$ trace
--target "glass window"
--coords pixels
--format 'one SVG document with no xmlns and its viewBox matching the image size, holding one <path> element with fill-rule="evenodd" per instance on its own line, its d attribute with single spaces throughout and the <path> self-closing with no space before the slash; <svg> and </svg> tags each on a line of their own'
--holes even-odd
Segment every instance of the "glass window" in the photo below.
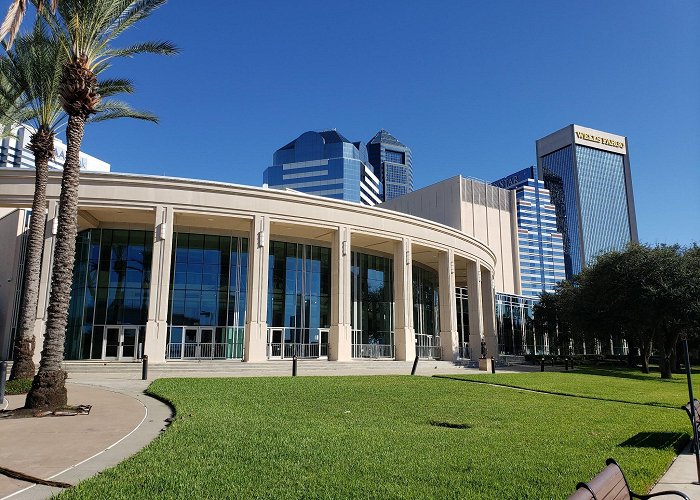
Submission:
<svg viewBox="0 0 700 500">
<path fill-rule="evenodd" d="M 79 233 L 76 242 L 76 258 L 66 340 L 66 359 L 102 359 L 103 326 L 128 324 L 145 325 L 148 313 L 150 272 L 153 238 L 153 233 L 149 231 L 131 230 L 91 229 Z"/>
</svg>

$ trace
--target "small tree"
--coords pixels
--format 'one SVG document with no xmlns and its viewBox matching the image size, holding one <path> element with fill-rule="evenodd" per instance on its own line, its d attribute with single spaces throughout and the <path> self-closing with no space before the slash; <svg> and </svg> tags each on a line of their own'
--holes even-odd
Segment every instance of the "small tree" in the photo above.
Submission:
<svg viewBox="0 0 700 500">
<path fill-rule="evenodd" d="M 46 29 L 45 23 L 38 19 L 32 33 L 17 38 L 15 45 L 0 61 L 0 70 L 6 82 L 2 90 L 4 100 L 9 101 L 15 94 L 20 97 L 15 101 L 18 112 L 13 113 L 18 122 L 29 122 L 34 128 L 29 143 L 29 149 L 34 153 L 35 177 L 35 187 L 30 224 L 27 234 L 27 241 L 19 318 L 13 348 L 13 364 L 9 380 L 33 378 L 35 370 L 33 359 L 35 345 L 34 332 L 45 227 L 46 191 L 48 176 L 48 165 L 54 153 L 54 140 L 58 127 L 66 120 L 59 99 L 59 89 L 63 51 L 55 38 Z"/>
</svg>

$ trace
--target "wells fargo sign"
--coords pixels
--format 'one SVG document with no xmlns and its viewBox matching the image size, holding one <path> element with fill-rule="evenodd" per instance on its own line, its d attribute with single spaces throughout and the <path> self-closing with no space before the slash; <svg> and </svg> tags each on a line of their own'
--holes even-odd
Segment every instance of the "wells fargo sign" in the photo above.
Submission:
<svg viewBox="0 0 700 500">
<path fill-rule="evenodd" d="M 626 148 L 624 142 L 620 141 L 590 134 L 584 132 L 576 131 L 575 134 L 578 139 L 601 144 L 613 147 L 622 149 Z"/>
</svg>

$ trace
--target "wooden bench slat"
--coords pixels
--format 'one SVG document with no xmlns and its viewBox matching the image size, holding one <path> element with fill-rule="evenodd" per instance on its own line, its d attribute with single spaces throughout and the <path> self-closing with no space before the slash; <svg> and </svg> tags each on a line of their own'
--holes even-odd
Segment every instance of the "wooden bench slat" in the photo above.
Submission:
<svg viewBox="0 0 700 500">
<path fill-rule="evenodd" d="M 625 479 L 619 467 L 614 464 L 610 464 L 591 480 L 587 483 L 596 496 L 600 500 L 630 500 L 630 496 L 627 487 Z"/>
<path fill-rule="evenodd" d="M 594 500 L 594 498 L 590 491 L 584 488 L 579 488 L 572 494 L 566 500 Z"/>
<path fill-rule="evenodd" d="M 617 463 L 611 458 L 606 461 L 607 466 L 587 483 L 579 483 L 579 488 L 572 494 L 568 498 L 568 500 L 632 500 L 632 493 L 626 480 L 624 473 Z M 688 496 L 679 491 L 666 491 L 658 494 L 668 495 L 672 495 L 689 500 Z M 698 404 L 697 399 L 694 403 Z M 638 499 L 639 495 L 635 494 Z"/>
</svg>

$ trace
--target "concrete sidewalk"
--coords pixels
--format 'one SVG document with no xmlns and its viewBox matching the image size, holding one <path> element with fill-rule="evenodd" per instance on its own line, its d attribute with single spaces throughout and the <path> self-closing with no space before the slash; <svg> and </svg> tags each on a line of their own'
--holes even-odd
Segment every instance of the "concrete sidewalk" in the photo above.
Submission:
<svg viewBox="0 0 700 500">
<path fill-rule="evenodd" d="M 695 455 L 690 453 L 690 444 L 689 446 L 679 455 L 668 470 L 652 490 L 651 493 L 657 493 L 663 491 L 675 490 L 683 492 L 691 499 L 700 500 L 700 487 Z"/>
<path fill-rule="evenodd" d="M 36 477 L 74 484 L 120 462 L 141 449 L 158 435 L 165 426 L 165 419 L 171 416 L 171 409 L 163 403 L 142 394 L 143 390 L 131 390 L 125 386 L 118 392 L 105 388 L 67 383 L 69 404 L 92 404 L 90 415 L 15 419 L 4 419 L 0 421 L 2 444 L 0 448 L 0 462 L 4 467 Z M 0 498 L 25 499 L 47 498 L 63 490 L 16 480 L 0 474 Z M 23 407 L 25 396 L 8 396 L 9 409 Z"/>
</svg>

